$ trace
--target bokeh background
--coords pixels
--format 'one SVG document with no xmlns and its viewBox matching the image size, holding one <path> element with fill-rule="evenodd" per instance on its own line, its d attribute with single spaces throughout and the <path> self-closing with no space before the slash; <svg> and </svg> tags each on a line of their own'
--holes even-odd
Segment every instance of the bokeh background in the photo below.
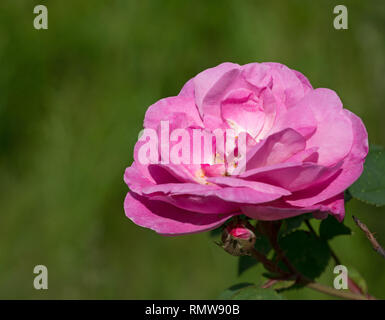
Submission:
<svg viewBox="0 0 385 320">
<path fill-rule="evenodd" d="M 131 164 L 133 147 L 139 133 L 146 108 L 160 98 L 177 94 L 184 83 L 200 71 L 226 61 L 242 64 L 251 62 L 274 61 L 283 63 L 304 73 L 315 87 L 334 88 L 348 108 L 360 116 L 367 126 L 371 143 L 385 145 L 385 1 L 344 0 L 349 14 L 349 30 L 333 29 L 333 8 L 342 1 L 271 0 L 170 1 L 126 0 L 59 1 L 1 0 L 0 5 L 0 298 L 7 299 L 78 299 L 198 299 L 215 298 L 225 288 L 241 281 L 261 282 L 260 269 L 250 269 L 241 278 L 237 278 L 237 259 L 226 254 L 215 245 L 207 233 L 173 238 L 161 236 L 135 225 L 124 216 L 123 203 L 127 188 L 123 181 L 124 168 Z M 343 236 L 332 241 L 332 246 L 344 264 L 353 266 L 366 278 L 371 294 L 385 299 L 385 261 L 371 249 L 370 244 L 352 222 L 351 215 L 355 214 L 377 233 L 377 239 L 385 245 L 385 209 L 372 207 L 353 200 L 347 206 L 346 224 L 355 231 L 351 237 Z M 46 4 L 49 12 L 49 29 L 38 31 L 33 28 L 33 7 L 38 4 Z M 49 289 L 38 291 L 33 288 L 33 267 L 39 264 L 47 265 L 49 274 Z M 330 297 L 305 289 L 284 293 L 287 298 L 324 299 Z M 333 266 L 331 262 L 320 281 L 332 286 Z"/>
</svg>

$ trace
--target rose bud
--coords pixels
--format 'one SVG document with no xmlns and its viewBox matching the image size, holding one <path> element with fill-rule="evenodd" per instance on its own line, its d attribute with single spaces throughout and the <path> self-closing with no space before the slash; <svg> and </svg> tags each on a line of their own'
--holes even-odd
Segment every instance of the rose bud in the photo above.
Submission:
<svg viewBox="0 0 385 320">
<path fill-rule="evenodd" d="M 242 222 L 233 222 L 226 226 L 222 233 L 222 242 L 221 247 L 227 252 L 235 256 L 250 255 L 250 250 L 255 246 L 256 237 L 254 233 Z"/>
</svg>

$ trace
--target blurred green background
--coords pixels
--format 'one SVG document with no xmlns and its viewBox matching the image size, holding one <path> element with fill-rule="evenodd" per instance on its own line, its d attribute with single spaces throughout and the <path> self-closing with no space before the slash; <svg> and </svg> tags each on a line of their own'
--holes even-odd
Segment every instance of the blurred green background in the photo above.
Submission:
<svg viewBox="0 0 385 320">
<path fill-rule="evenodd" d="M 131 1 L 125 0 L 59 1 L 1 0 L 0 7 L 0 298 L 43 299 L 77 298 L 136 299 L 199 299 L 214 298 L 227 287 L 241 281 L 261 281 L 259 269 L 252 269 L 237 279 L 237 260 L 215 246 L 207 233 L 173 238 L 160 236 L 149 230 L 138 227 L 124 217 L 123 202 L 127 189 L 123 181 L 124 168 L 132 163 L 132 152 L 147 107 L 162 97 L 176 95 L 184 83 L 200 71 L 226 61 L 242 64 L 251 62 L 276 61 L 303 72 L 315 87 L 327 87 L 336 90 L 346 106 L 361 117 L 367 126 L 371 143 L 385 145 L 385 1 L 345 1 L 349 15 L 349 30 L 333 29 L 333 8 L 342 1 L 273 0 L 269 1 L 228 0 L 214 1 Z M 354 213 L 377 233 L 377 239 L 385 245 L 385 209 L 371 207 L 353 200 L 348 204 L 346 222 L 354 231 L 353 237 L 339 237 L 331 243 L 345 265 L 352 265 L 366 278 L 371 294 L 385 299 L 385 261 L 373 251 L 362 233 L 353 225 L 351 217 Z M 38 4 L 46 4 L 49 12 L 49 29 L 38 31 L 33 28 L 33 7 Z M 33 288 L 33 267 L 39 264 L 47 265 L 49 273 L 49 289 L 38 291 Z M 330 297 L 304 289 L 283 294 L 288 298 L 322 299 Z M 332 262 L 320 281 L 332 286 L 333 267 Z"/>
</svg>

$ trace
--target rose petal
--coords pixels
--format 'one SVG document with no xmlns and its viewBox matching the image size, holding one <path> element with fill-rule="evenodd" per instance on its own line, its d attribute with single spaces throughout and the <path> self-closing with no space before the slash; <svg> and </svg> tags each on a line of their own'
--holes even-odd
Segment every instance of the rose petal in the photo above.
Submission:
<svg viewBox="0 0 385 320">
<path fill-rule="evenodd" d="M 353 140 L 353 136 L 351 122 L 342 109 L 342 103 L 334 91 L 326 89 L 317 89 L 308 93 L 299 103 L 296 108 L 311 108 L 317 123 L 317 130 L 307 141 L 307 148 L 318 147 L 319 158 L 317 163 L 327 166 L 332 165 L 344 158 L 349 152 L 352 146 Z"/>
<path fill-rule="evenodd" d="M 266 193 L 271 193 L 275 194 L 286 195 L 286 196 L 291 194 L 291 192 L 285 189 L 264 183 L 259 182 L 240 179 L 233 177 L 214 177 L 206 179 L 208 181 L 222 186 L 239 187 L 246 187 L 258 191 Z"/>
<path fill-rule="evenodd" d="M 224 120 L 234 129 L 238 132 L 248 132 L 252 137 L 256 137 L 264 125 L 265 114 L 262 108 L 261 101 L 255 97 L 252 91 L 245 89 L 239 89 L 228 92 L 228 94 L 221 103 L 221 113 Z"/>
<path fill-rule="evenodd" d="M 238 64 L 228 63 L 222 63 L 216 67 L 208 69 L 198 74 L 194 79 L 195 101 L 199 111 L 202 117 L 209 115 L 220 117 L 220 102 L 229 89 L 233 87 L 240 87 L 236 85 L 241 81 L 239 76 L 240 72 L 240 67 Z"/>
<path fill-rule="evenodd" d="M 283 199 L 278 200 L 266 205 L 250 205 L 241 207 L 241 211 L 246 215 L 254 219 L 263 220 L 268 220 L 268 221 L 284 219 L 311 212 L 317 217 L 324 218 L 323 214 L 332 214 L 341 222 L 345 216 L 343 193 L 321 203 L 306 207 L 300 207 L 292 206 Z"/>
<path fill-rule="evenodd" d="M 203 197 L 201 198 L 209 197 L 218 198 L 227 202 L 242 203 L 262 203 L 272 201 L 277 199 L 284 195 L 281 193 L 289 194 L 280 188 L 276 188 L 274 193 L 273 191 L 273 187 L 269 189 L 265 186 L 265 190 L 261 191 L 247 187 L 227 187 L 221 188 L 215 185 L 203 185 L 191 183 L 169 183 L 167 184 L 160 184 L 146 187 L 142 189 L 142 193 L 148 195 L 160 194 L 174 196 L 183 195 L 187 195 L 197 197 Z M 266 192 L 267 188 L 269 192 Z"/>
<path fill-rule="evenodd" d="M 205 231 L 213 229 L 219 226 L 234 214 L 198 214 L 200 213 L 186 211 L 175 207 L 165 202 L 149 200 L 131 192 L 127 194 L 124 203 L 124 209 L 127 217 L 131 219 L 134 223 L 143 227 L 149 228 L 163 235 L 178 235 L 187 234 Z"/>
<path fill-rule="evenodd" d="M 272 135 L 258 143 L 251 151 L 247 153 L 247 161 L 246 168 L 249 170 L 260 167 L 274 165 L 285 161 L 295 154 L 303 150 L 306 145 L 306 141 L 304 137 L 293 129 L 286 129 Z"/>
<path fill-rule="evenodd" d="M 294 155 L 287 160 L 285 161 L 288 162 L 312 162 L 317 163 L 318 159 L 318 155 L 319 156 L 317 151 L 318 149 L 317 147 L 313 147 L 299 152 Z"/>
<path fill-rule="evenodd" d="M 188 80 L 182 88 L 178 95 L 178 96 L 182 96 L 190 98 L 194 98 L 195 97 L 194 94 L 195 90 L 194 89 L 194 78 L 190 78 L 192 79 Z"/>
<path fill-rule="evenodd" d="M 188 97 L 180 96 L 175 97 L 170 97 L 162 99 L 158 101 L 149 107 L 145 115 L 144 126 L 146 128 L 158 129 L 161 121 L 169 121 L 171 131 L 174 128 L 187 128 L 191 126 L 203 127 L 203 124 L 193 99 Z"/>
<path fill-rule="evenodd" d="M 126 168 L 124 175 L 124 180 L 127 185 L 130 189 L 131 190 L 137 193 L 141 194 L 143 188 L 149 186 L 153 185 L 156 183 L 154 181 L 147 178 L 138 170 L 136 161 L 135 163 L 134 161 L 133 163 L 130 167 Z"/>
<path fill-rule="evenodd" d="M 310 188 L 303 193 L 299 193 L 290 197 L 293 199 L 288 200 L 292 205 L 301 206 L 307 206 L 324 201 L 341 193 L 357 180 L 362 173 L 364 160 L 368 152 L 368 139 L 367 132 L 360 118 L 355 115 L 348 110 L 344 110 L 345 115 L 351 120 L 352 128 L 353 128 L 354 140 L 352 148 L 348 156 L 344 159 L 340 174 L 333 180 L 320 185 L 316 185 Z"/>
<path fill-rule="evenodd" d="M 332 167 L 326 167 L 310 162 L 304 163 L 284 163 L 255 169 L 245 172 L 239 176 L 243 179 L 262 182 L 280 187 L 293 192 L 305 189 L 312 185 L 317 185 L 331 178 L 340 173 L 341 163 L 339 163 Z"/>
<path fill-rule="evenodd" d="M 282 129 L 290 128 L 294 129 L 307 139 L 316 131 L 317 127 L 317 123 L 312 111 L 306 104 L 300 104 L 293 107 L 282 113 L 278 118 L 269 134 L 272 134 L 284 130 Z"/>
</svg>

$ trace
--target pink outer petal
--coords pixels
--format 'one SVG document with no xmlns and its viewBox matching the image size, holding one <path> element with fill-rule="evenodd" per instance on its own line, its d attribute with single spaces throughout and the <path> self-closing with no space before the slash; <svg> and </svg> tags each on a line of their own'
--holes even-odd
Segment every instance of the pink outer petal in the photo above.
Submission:
<svg viewBox="0 0 385 320">
<path fill-rule="evenodd" d="M 242 66 L 242 74 L 246 81 L 254 86 L 258 89 L 261 90 L 268 87 L 272 90 L 275 96 L 287 106 L 289 107 L 293 105 L 301 99 L 302 99 L 305 94 L 312 89 L 312 88 L 308 80 L 300 72 L 290 69 L 286 66 L 278 63 L 252 63 Z"/>
<path fill-rule="evenodd" d="M 239 204 L 228 202 L 221 199 L 215 196 L 207 196 L 185 195 L 151 195 L 151 199 L 169 203 L 174 206 L 188 211 L 195 212 L 203 214 L 226 214 L 234 212 L 239 211 Z"/>
<path fill-rule="evenodd" d="M 267 184 L 259 182 L 253 181 L 249 181 L 241 179 L 231 177 L 227 177 L 223 176 L 225 177 L 216 177 L 208 178 L 207 181 L 220 185 L 224 186 L 237 187 L 247 187 L 253 189 L 257 191 L 268 193 L 273 193 L 277 194 L 286 195 L 286 196 L 291 194 L 292 193 L 287 190 L 282 188 Z"/>
<path fill-rule="evenodd" d="M 163 195 L 178 196 L 182 195 L 187 196 L 191 196 L 195 199 L 200 198 L 202 202 L 205 197 L 216 197 L 226 202 L 239 203 L 263 203 L 275 200 L 282 196 L 282 188 L 275 188 L 276 193 L 271 192 L 273 187 L 269 189 L 269 193 L 265 191 L 267 187 L 262 192 L 248 187 L 227 187 L 221 188 L 215 185 L 205 185 L 189 183 L 169 183 L 167 184 L 163 184 L 146 187 L 142 189 L 142 193 L 148 195 Z"/>
<path fill-rule="evenodd" d="M 353 135 L 351 122 L 342 108 L 342 104 L 339 98 L 333 90 L 319 88 L 309 92 L 296 106 L 296 108 L 310 108 L 317 123 L 317 130 L 307 141 L 307 148 L 318 147 L 319 158 L 317 163 L 327 166 L 332 165 L 344 158 L 350 151 L 353 141 Z"/>
<path fill-rule="evenodd" d="M 300 72 L 296 70 L 292 69 L 292 70 L 300 80 L 303 85 L 305 93 L 306 93 L 312 89 L 313 89 L 312 85 L 311 84 L 307 78 L 306 76 L 305 76 Z"/>
<path fill-rule="evenodd" d="M 241 66 L 242 70 L 242 75 L 245 80 L 250 84 L 256 88 L 260 89 L 261 90 L 267 87 L 271 84 L 272 78 L 270 73 L 271 67 L 266 64 L 262 63 L 251 63 Z"/>
<path fill-rule="evenodd" d="M 144 123 L 144 127 L 147 128 L 158 129 L 161 120 L 170 122 L 170 127 L 177 128 L 186 128 L 192 126 L 203 127 L 203 124 L 197 109 L 194 102 L 193 98 L 182 96 L 178 96 L 174 97 L 170 97 L 162 99 L 158 101 L 149 107 L 145 115 Z"/>
<path fill-rule="evenodd" d="M 208 69 L 200 73 L 194 78 L 195 100 L 196 104 L 201 115 L 203 117 L 209 114 L 220 118 L 220 103 L 223 97 L 228 91 L 234 87 L 239 87 L 240 81 L 240 67 L 238 64 L 228 63 L 223 63 L 215 67 Z"/>
<path fill-rule="evenodd" d="M 246 168 L 249 170 L 260 167 L 282 163 L 295 154 L 303 150 L 306 146 L 306 142 L 304 137 L 293 129 L 285 129 L 270 136 L 256 145 L 247 155 L 247 161 Z"/>
<path fill-rule="evenodd" d="M 211 185 L 203 185 L 196 183 L 168 183 L 164 184 L 160 184 L 148 187 L 143 189 L 141 193 L 148 194 L 153 194 L 157 193 L 166 194 L 179 195 L 186 194 L 200 196 L 212 195 L 211 193 L 216 190 L 221 189 L 217 186 Z"/>
<path fill-rule="evenodd" d="M 293 71 L 286 66 L 278 63 L 273 63 L 262 63 L 271 66 L 272 86 L 272 90 L 275 95 L 281 99 L 288 108 L 295 104 L 297 102 L 304 97 L 305 93 L 305 89 L 301 81 Z"/>
<path fill-rule="evenodd" d="M 368 152 L 368 139 L 367 132 L 360 118 L 349 111 L 345 109 L 344 112 L 351 121 L 354 135 L 354 139 L 353 146 L 349 154 L 343 163 L 340 174 L 332 181 L 321 186 L 315 186 L 306 191 L 306 193 L 301 193 L 289 197 L 288 202 L 289 203 L 295 206 L 309 206 L 329 199 L 341 193 L 345 190 L 357 180 L 363 171 L 363 166 L 365 158 Z"/>
<path fill-rule="evenodd" d="M 269 221 L 284 219 L 296 216 L 317 210 L 315 207 L 313 210 L 306 208 L 282 208 L 270 206 L 255 206 L 249 205 L 251 206 L 242 206 L 241 209 L 242 213 L 249 217 L 253 219 Z"/>
<path fill-rule="evenodd" d="M 337 218 L 341 222 L 343 219 L 345 214 L 343 194 L 339 194 L 331 199 L 315 205 L 307 207 L 298 207 L 292 206 L 281 199 L 273 202 L 267 205 L 256 205 L 254 206 L 250 205 L 241 207 L 241 211 L 246 215 L 254 219 L 270 221 L 284 219 L 299 215 L 306 213 L 313 212 L 313 215 L 319 218 L 325 218 L 324 215 L 331 214 Z"/>
<path fill-rule="evenodd" d="M 167 166 L 158 165 L 154 165 L 150 164 L 152 165 L 148 165 L 148 171 L 152 178 L 156 183 L 156 184 L 175 183 L 182 183 L 183 179 L 178 175 L 176 175 L 173 171 L 169 170 Z"/>
<path fill-rule="evenodd" d="M 283 196 L 279 193 L 269 193 L 257 191 L 253 189 L 246 187 L 226 187 L 219 190 L 214 191 L 215 195 L 220 198 L 226 201 L 236 203 L 263 203 L 272 201 L 278 199 Z"/>
<path fill-rule="evenodd" d="M 131 190 L 139 194 L 141 194 L 143 188 L 154 185 L 154 182 L 150 180 L 140 173 L 137 168 L 136 162 L 134 162 L 130 167 L 126 168 L 124 175 L 124 180 L 127 185 L 130 189 Z"/>
<path fill-rule="evenodd" d="M 329 213 L 336 217 L 339 222 L 342 222 L 345 216 L 344 196 L 344 192 L 340 194 L 319 204 L 320 206 L 319 210 L 320 212 Z"/>
<path fill-rule="evenodd" d="M 257 181 L 281 187 L 292 192 L 302 190 L 307 188 L 310 186 L 326 181 L 338 173 L 342 164 L 340 163 L 332 167 L 325 167 L 311 162 L 301 163 L 287 163 L 278 164 L 266 167 L 259 168 L 248 171 L 240 175 L 240 178 L 248 180 Z"/>
<path fill-rule="evenodd" d="M 192 98 L 194 98 L 194 78 L 190 78 L 192 79 L 188 80 L 182 88 L 178 95 L 178 96 L 182 96 Z"/>
<path fill-rule="evenodd" d="M 169 204 L 159 201 L 148 200 L 133 193 L 129 192 L 126 197 L 124 203 L 124 209 L 127 217 L 133 221 L 136 224 L 153 230 L 160 234 L 167 235 L 180 235 L 200 232 L 213 229 L 219 226 L 235 214 L 202 214 L 186 211 L 175 207 Z"/>
<path fill-rule="evenodd" d="M 153 173 L 158 170 L 163 170 L 167 172 L 175 178 L 174 182 L 191 182 L 195 182 L 194 177 L 194 172 L 200 168 L 201 167 L 196 165 L 174 164 L 171 163 L 166 165 L 160 164 L 153 164 L 149 165 L 151 172 Z M 173 181 L 170 180 L 166 181 L 164 179 L 162 183 L 173 182 Z"/>
</svg>

